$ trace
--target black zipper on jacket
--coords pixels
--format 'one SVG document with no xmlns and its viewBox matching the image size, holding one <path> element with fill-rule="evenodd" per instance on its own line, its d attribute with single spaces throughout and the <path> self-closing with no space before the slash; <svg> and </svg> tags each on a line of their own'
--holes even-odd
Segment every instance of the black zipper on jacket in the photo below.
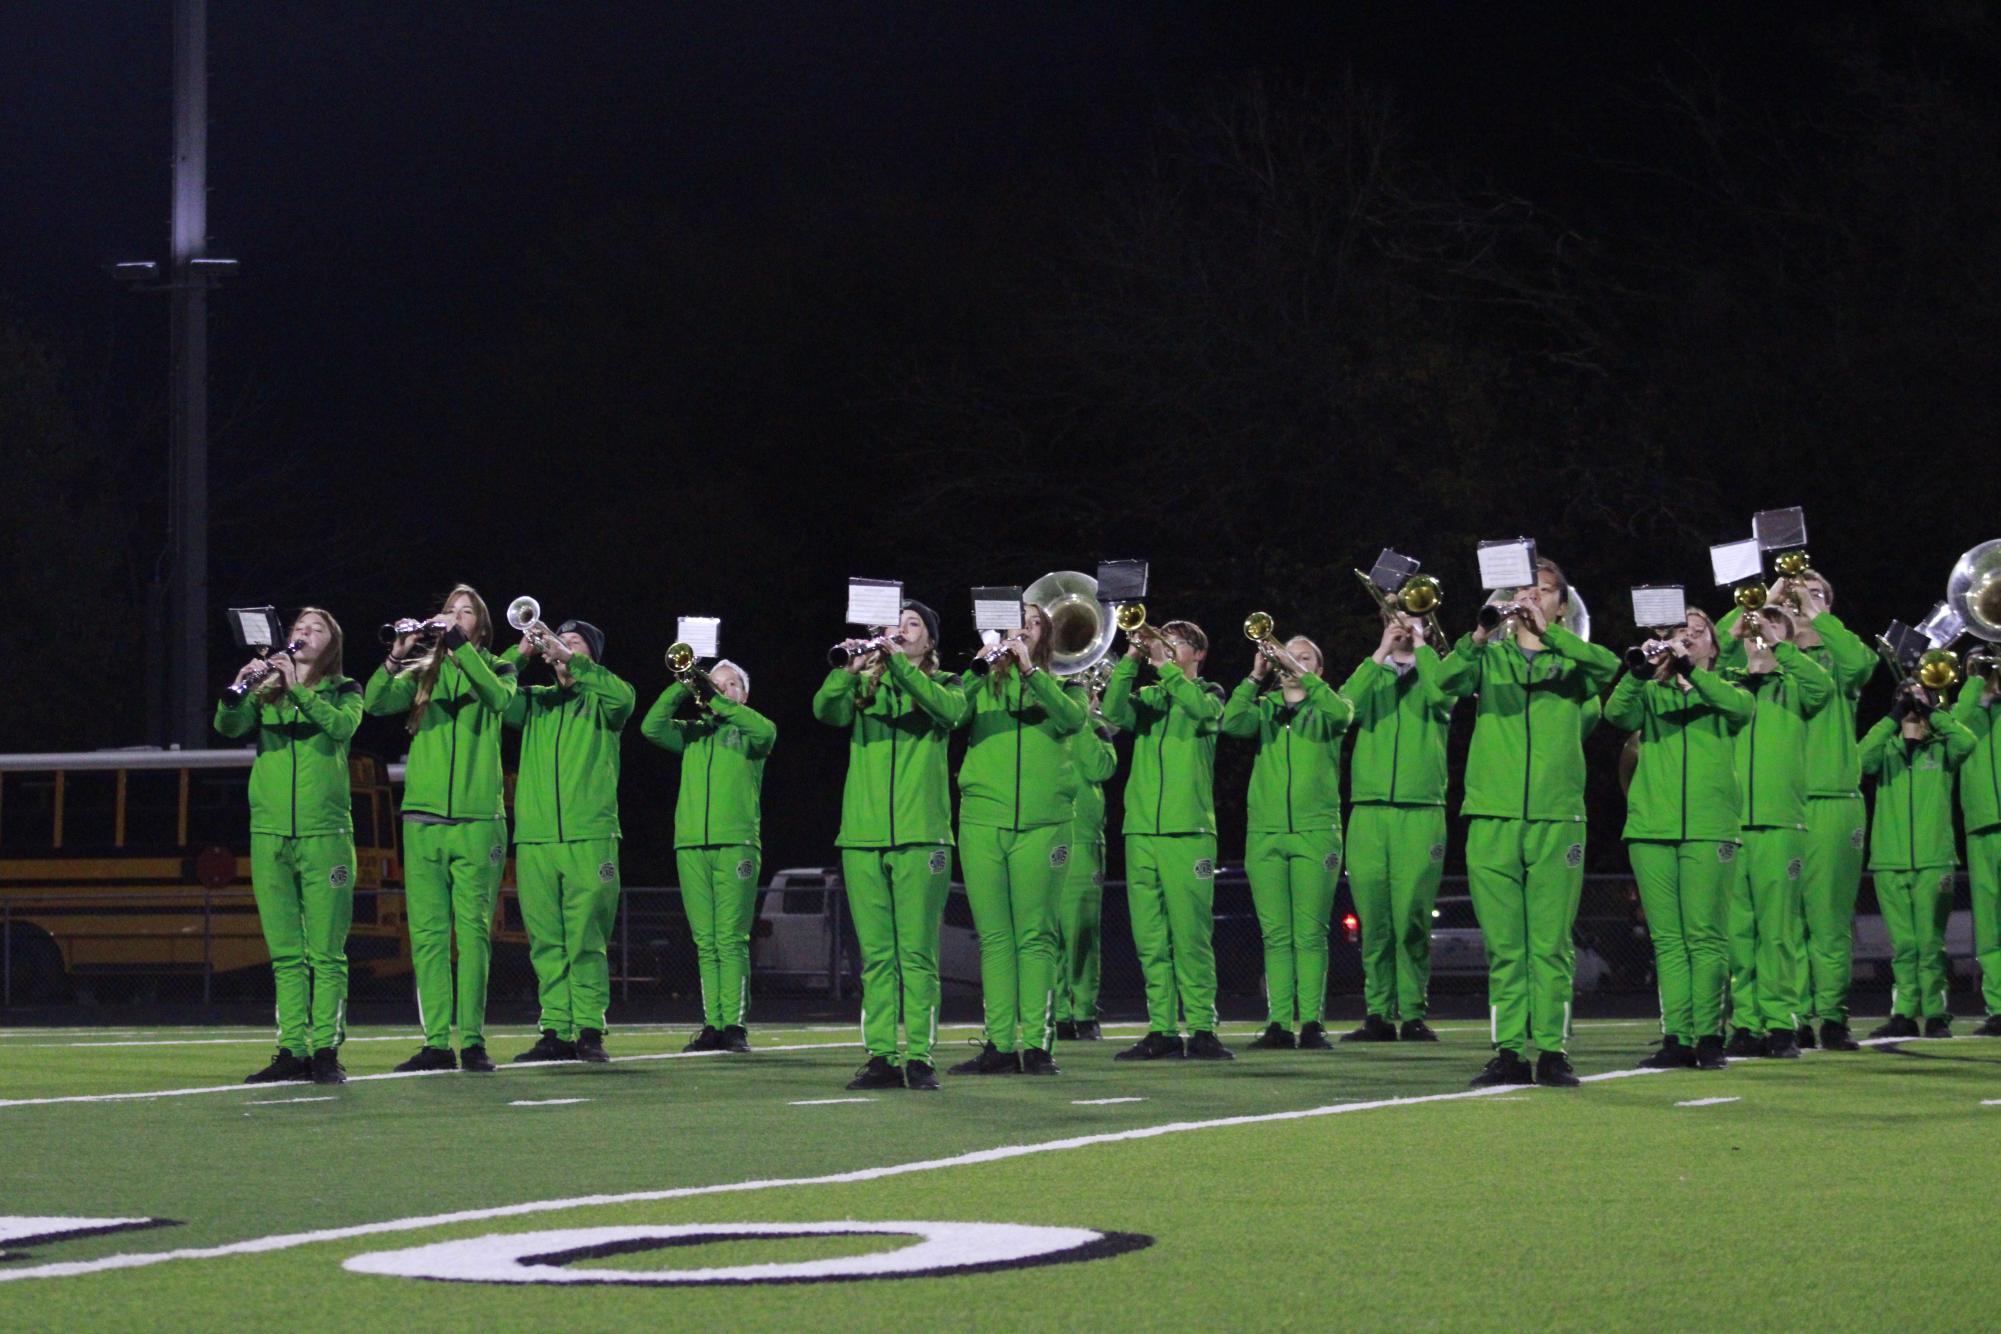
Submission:
<svg viewBox="0 0 2001 1334">
<path fill-rule="evenodd" d="M 448 820 L 454 816 L 457 737 L 460 717 L 464 710 L 456 710 L 452 713 L 449 726 L 451 735 L 450 758 L 448 770 L 447 807 L 445 815 Z"/>
<path fill-rule="evenodd" d="M 705 740 L 704 751 L 705 756 L 703 813 L 704 817 L 704 846 L 711 843 L 712 786 L 713 766 L 720 727 L 711 727 Z"/>
<path fill-rule="evenodd" d="M 1530 818 L 1529 810 L 1532 787 L 1533 757 L 1533 740 L 1532 717 L 1534 663 L 1528 660 L 1524 653 L 1525 665 L 1523 718 L 1525 737 L 1524 787 L 1522 819 L 1526 820 Z"/>
<path fill-rule="evenodd" d="M 902 714 L 898 694 L 899 688 L 892 685 L 890 689 L 890 699 L 889 724 L 891 739 L 889 790 L 889 846 L 896 846 L 895 823 L 896 780 L 898 729 L 895 722 Z"/>
<path fill-rule="evenodd" d="M 1394 676 L 1391 683 L 1392 709 L 1394 719 L 1393 736 L 1392 769 L 1389 787 L 1388 799 L 1393 805 L 1396 801 L 1396 791 L 1400 762 L 1400 747 L 1402 704 L 1403 700 L 1399 692 L 1401 678 Z"/>
<path fill-rule="evenodd" d="M 1165 788 L 1164 749 L 1167 728 L 1171 714 L 1163 714 L 1160 724 L 1160 730 L 1156 751 L 1156 818 L 1154 834 L 1161 834 L 1161 826 L 1164 821 L 1164 792 Z"/>
<path fill-rule="evenodd" d="M 298 764 L 296 750 L 298 725 L 301 711 L 299 705 L 293 701 L 294 716 L 292 726 L 288 731 L 288 747 L 291 759 L 291 795 L 292 837 L 299 837 L 297 813 L 298 789 Z"/>
<path fill-rule="evenodd" d="M 1687 807 L 1688 785 L 1688 739 L 1689 723 L 1686 696 L 1688 692 L 1684 692 L 1684 698 L 1680 714 L 1682 747 L 1680 816 L 1681 820 L 1681 841 L 1688 841 L 1688 814 Z"/>
<path fill-rule="evenodd" d="M 1918 865 L 1915 849 L 1915 790 L 1917 782 L 1917 760 L 1918 748 L 1907 746 L 1906 757 L 1907 801 L 1907 829 L 1910 852 L 1910 868 L 1915 870 Z"/>
<path fill-rule="evenodd" d="M 562 812 L 561 789 L 560 750 L 563 724 L 567 711 L 568 704 L 566 700 L 558 706 L 555 742 L 555 753 L 553 763 L 554 797 L 558 842 L 565 841 Z"/>
<path fill-rule="evenodd" d="M 1285 738 L 1286 796 L 1288 822 L 1288 833 L 1295 833 L 1292 791 L 1292 781 L 1293 773 L 1290 746 L 1292 731 L 1290 720 L 1282 725 Z"/>
<path fill-rule="evenodd" d="M 1756 783 L 1755 775 L 1757 751 L 1756 732 L 1759 715 L 1762 711 L 1760 701 L 1754 694 L 1754 710 L 1749 731 L 1749 741 L 1750 755 L 1747 780 L 1747 803 L 1749 817 L 1746 823 L 1753 828 L 1757 826 L 1755 815 Z"/>
<path fill-rule="evenodd" d="M 1014 788 L 1014 829 L 1019 830 L 1021 826 L 1022 749 L 1023 745 L 1021 715 L 1026 706 L 1025 691 L 1021 689 L 1021 682 L 1017 674 L 1014 684 L 1017 694 L 1014 715 L 1016 746 Z"/>
</svg>

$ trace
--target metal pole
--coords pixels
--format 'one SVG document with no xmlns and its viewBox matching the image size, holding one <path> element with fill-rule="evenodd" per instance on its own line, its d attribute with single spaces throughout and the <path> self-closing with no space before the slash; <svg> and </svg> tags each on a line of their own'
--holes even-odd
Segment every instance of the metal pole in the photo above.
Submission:
<svg viewBox="0 0 2001 1334">
<path fill-rule="evenodd" d="M 212 962 L 212 915 L 211 892 L 205 883 L 203 894 L 203 948 L 202 1003 L 205 1010 L 211 1002 Z"/>
<path fill-rule="evenodd" d="M 629 904 L 622 903 L 619 915 L 620 951 L 621 959 L 621 1003 L 629 1002 L 631 970 L 629 944 L 629 929 L 630 917 Z"/>
<path fill-rule="evenodd" d="M 172 431 L 171 521 L 174 574 L 173 609 L 176 646 L 171 669 L 170 735 L 187 749 L 203 746 L 208 617 L 207 370 L 206 285 L 192 263 L 204 255 L 207 236 L 206 205 L 206 0 L 176 0 L 173 21 L 174 128 L 170 267 L 173 309 L 170 322 Z"/>
<path fill-rule="evenodd" d="M 0 904 L 0 1008 L 11 1006 L 11 946 L 12 942 L 11 919 L 11 902 Z"/>
</svg>

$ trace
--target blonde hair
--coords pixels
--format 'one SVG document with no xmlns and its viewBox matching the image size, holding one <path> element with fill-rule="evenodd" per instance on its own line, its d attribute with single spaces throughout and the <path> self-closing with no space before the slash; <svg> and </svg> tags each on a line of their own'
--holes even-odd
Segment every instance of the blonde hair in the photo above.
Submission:
<svg viewBox="0 0 2001 1334">
<path fill-rule="evenodd" d="M 415 675 L 418 682 L 416 697 L 406 722 L 407 732 L 416 733 L 427 710 L 446 655 L 441 634 L 436 642 L 412 664 L 404 669 L 403 675 Z M 438 611 L 441 615 L 461 596 L 468 598 L 475 616 L 475 628 L 468 640 L 483 649 L 490 643 L 492 629 L 490 613 L 484 600 L 472 586 L 460 582 L 443 600 Z"/>
</svg>

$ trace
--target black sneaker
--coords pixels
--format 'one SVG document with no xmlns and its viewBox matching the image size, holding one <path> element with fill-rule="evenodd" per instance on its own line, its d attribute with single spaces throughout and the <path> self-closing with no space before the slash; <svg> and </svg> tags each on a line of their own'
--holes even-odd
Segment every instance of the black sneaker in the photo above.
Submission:
<svg viewBox="0 0 2001 1334">
<path fill-rule="evenodd" d="M 1868 1036 L 1872 1040 L 1895 1038 L 1915 1038 L 1921 1036 L 1921 1031 L 1914 1019 L 1904 1016 L 1892 1014 L 1884 1024 L 1871 1031 Z"/>
<path fill-rule="evenodd" d="M 1763 1037 L 1754 1035 L 1746 1028 L 1735 1028 L 1723 1051 L 1724 1055 L 1731 1058 L 1752 1058 L 1761 1057 L 1766 1054 L 1766 1041 Z"/>
<path fill-rule="evenodd" d="M 1078 1025 L 1072 1020 L 1059 1020 L 1056 1025 L 1056 1039 L 1063 1041 L 1073 1041 L 1078 1040 Z"/>
<path fill-rule="evenodd" d="M 312 1078 L 312 1067 L 310 1062 L 280 1047 L 268 1065 L 244 1079 L 245 1084 L 259 1084 L 277 1082 L 299 1082 Z"/>
<path fill-rule="evenodd" d="M 898 1088 L 905 1087 L 904 1071 L 882 1056 L 871 1056 L 846 1086 L 850 1091 Z"/>
<path fill-rule="evenodd" d="M 721 1049 L 726 1052 L 737 1054 L 745 1054 L 751 1051 L 746 1029 L 741 1025 L 728 1025 L 721 1032 Z"/>
<path fill-rule="evenodd" d="M 1075 1025 L 1075 1036 L 1077 1041 L 1091 1041 L 1100 1040 L 1103 1036 L 1099 1022 L 1094 1020 L 1087 1021 L 1077 1021 Z"/>
<path fill-rule="evenodd" d="M 1794 1030 L 1781 1028 L 1773 1030 L 1767 1035 L 1764 1054 L 1768 1059 L 1799 1059 L 1801 1053 Z"/>
<path fill-rule="evenodd" d="M 1324 1025 L 1316 1020 L 1302 1025 L 1298 1038 L 1298 1048 L 1302 1050 L 1331 1050 L 1333 1045 L 1327 1038 Z"/>
<path fill-rule="evenodd" d="M 1020 1057 L 1014 1052 L 1000 1053 L 992 1042 L 986 1042 L 979 1053 L 974 1058 L 948 1068 L 947 1073 L 955 1075 L 992 1075 L 1021 1073 Z"/>
<path fill-rule="evenodd" d="M 1022 1053 L 1021 1064 L 1021 1074 L 1056 1076 L 1060 1071 L 1049 1052 L 1039 1048 L 1028 1048 Z"/>
<path fill-rule="evenodd" d="M 1719 1070 L 1727 1067 L 1728 1063 L 1724 1042 L 1721 1034 L 1704 1035 L 1698 1039 L 1695 1054 L 1695 1068 L 1703 1070 Z"/>
<path fill-rule="evenodd" d="M 1805 1022 L 1798 1025 L 1795 1032 L 1795 1043 L 1802 1050 L 1814 1049 L 1817 1044 L 1814 1027 L 1811 1022 Z"/>
<path fill-rule="evenodd" d="M 323 1048 L 314 1052 L 311 1061 L 311 1077 L 313 1084 L 336 1085 L 345 1083 L 347 1078 L 344 1068 L 338 1060 L 337 1051 L 332 1048 Z"/>
<path fill-rule="evenodd" d="M 1368 1015 L 1362 1026 L 1343 1035 L 1339 1040 L 1343 1042 L 1389 1042 L 1397 1040 L 1397 1028 L 1387 1020 L 1375 1015 Z"/>
<path fill-rule="evenodd" d="M 1928 1039 L 1937 1038 L 1951 1038 L 1951 1016 L 1935 1016 L 1924 1021 L 1923 1036 Z"/>
<path fill-rule="evenodd" d="M 1176 1034 L 1148 1032 L 1133 1046 L 1117 1053 L 1113 1059 L 1121 1061 L 1147 1061 L 1159 1059 L 1181 1059 L 1184 1054 L 1182 1039 Z"/>
<path fill-rule="evenodd" d="M 1537 1085 L 1559 1087 L 1578 1087 L 1581 1083 L 1563 1052 L 1544 1051 L 1539 1054 L 1535 1069 L 1534 1080 Z"/>
<path fill-rule="evenodd" d="M 1693 1048 L 1683 1045 L 1677 1037 L 1671 1035 L 1665 1037 L 1659 1049 L 1652 1055 L 1639 1062 L 1639 1067 L 1646 1069 L 1676 1069 L 1693 1068 L 1696 1064 L 1696 1055 Z"/>
<path fill-rule="evenodd" d="M 1839 1021 L 1823 1021 L 1819 1034 L 1819 1045 L 1829 1051 L 1860 1051 L 1860 1046 L 1853 1038 L 1847 1024 Z"/>
<path fill-rule="evenodd" d="M 482 1073 L 490 1073 L 496 1071 L 496 1066 L 489 1056 L 483 1044 L 472 1044 L 461 1048 L 459 1055 L 460 1069 L 465 1072 Z"/>
<path fill-rule="evenodd" d="M 908 1089 L 924 1091 L 938 1091 L 940 1087 L 934 1067 L 928 1061 L 910 1060 L 904 1069 L 905 1085 Z"/>
<path fill-rule="evenodd" d="M 1988 1016 L 1980 1027 L 1974 1030 L 1974 1036 L 1993 1037 L 2001 1037 L 2001 1013 L 1995 1013 Z"/>
<path fill-rule="evenodd" d="M 447 1070 L 458 1069 L 458 1059 L 450 1048 L 432 1048 L 425 1046 L 412 1057 L 394 1067 L 394 1071 L 400 1073 Z"/>
<path fill-rule="evenodd" d="M 595 1063 L 607 1063 L 610 1059 L 604 1045 L 604 1033 L 597 1029 L 586 1028 L 579 1030 L 575 1046 L 577 1059 L 584 1062 Z"/>
<path fill-rule="evenodd" d="M 1247 1044 L 1248 1049 L 1277 1050 L 1275 1049 L 1296 1049 L 1297 1039 L 1291 1031 L 1276 1023 L 1268 1025 L 1261 1035 Z"/>
<path fill-rule="evenodd" d="M 1509 1049 L 1500 1049 L 1495 1055 L 1469 1083 L 1471 1087 L 1488 1087 L 1508 1085 L 1528 1085 L 1534 1082 L 1532 1069 L 1519 1053 Z"/>
<path fill-rule="evenodd" d="M 707 1024 L 681 1049 L 686 1053 L 721 1050 L 721 1031 Z"/>
<path fill-rule="evenodd" d="M 1234 1054 L 1220 1042 L 1215 1034 L 1209 1031 L 1195 1031 L 1189 1035 L 1185 1049 L 1185 1058 L 1193 1060 L 1234 1061 Z"/>
<path fill-rule="evenodd" d="M 1437 1034 L 1420 1018 L 1404 1021 L 1397 1037 L 1401 1041 L 1439 1042 Z"/>
<path fill-rule="evenodd" d="M 560 1039 L 554 1029 L 544 1028 L 541 1032 L 541 1037 L 535 1045 L 514 1057 L 512 1063 L 529 1063 L 573 1060 L 577 1058 L 577 1044 Z"/>
</svg>

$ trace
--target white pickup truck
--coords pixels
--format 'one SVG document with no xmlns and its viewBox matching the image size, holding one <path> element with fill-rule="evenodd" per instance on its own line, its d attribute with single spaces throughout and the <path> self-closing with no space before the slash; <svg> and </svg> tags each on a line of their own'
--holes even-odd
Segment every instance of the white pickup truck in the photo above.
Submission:
<svg viewBox="0 0 2001 1334">
<path fill-rule="evenodd" d="M 788 868 L 774 873 L 761 897 L 751 943 L 752 971 L 756 979 L 804 991 L 827 991 L 832 978 L 843 991 L 852 992 L 860 965 L 851 923 L 847 914 L 843 881 L 839 867 Z M 945 986 L 979 987 L 979 946 L 963 884 L 955 882 L 949 888 L 941 933 L 939 970 Z"/>
</svg>

